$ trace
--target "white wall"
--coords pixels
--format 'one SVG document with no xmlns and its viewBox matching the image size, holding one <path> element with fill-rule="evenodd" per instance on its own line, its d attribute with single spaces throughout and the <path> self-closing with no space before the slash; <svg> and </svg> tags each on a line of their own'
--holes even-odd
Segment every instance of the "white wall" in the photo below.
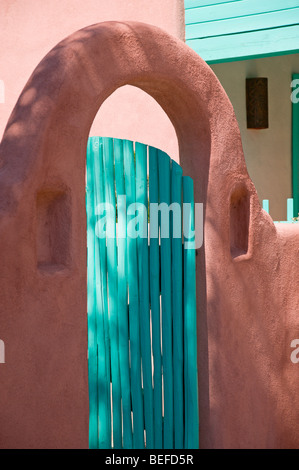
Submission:
<svg viewBox="0 0 299 470">
<path fill-rule="evenodd" d="M 240 128 L 245 157 L 249 173 L 256 187 L 260 199 L 270 199 L 270 214 L 274 220 L 286 220 L 286 212 L 287 198 L 292 196 L 292 160 L 291 147 L 292 119 L 291 87 L 292 73 L 299 73 L 299 54 L 288 55 L 251 60 L 217 64 L 211 66 L 227 93 L 233 105 Z M 246 96 L 245 79 L 251 77 L 268 77 L 268 85 L 269 117 L 269 128 L 264 130 L 254 130 L 246 128 Z"/>
</svg>

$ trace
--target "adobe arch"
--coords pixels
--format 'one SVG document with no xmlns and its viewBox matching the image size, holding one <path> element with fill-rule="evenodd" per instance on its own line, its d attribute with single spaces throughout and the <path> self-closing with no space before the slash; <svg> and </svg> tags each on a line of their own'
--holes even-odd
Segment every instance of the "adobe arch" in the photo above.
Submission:
<svg viewBox="0 0 299 470">
<path fill-rule="evenodd" d="M 195 200 L 205 204 L 205 248 L 200 251 L 197 278 L 198 290 L 200 433 L 201 446 L 234 446 L 240 443 L 240 430 L 247 429 L 250 443 L 257 439 L 266 442 L 266 429 L 256 430 L 250 423 L 264 419 L 259 404 L 267 399 L 261 386 L 261 399 L 252 411 L 247 409 L 243 398 L 238 406 L 229 399 L 238 395 L 238 385 L 246 383 L 245 400 L 253 392 L 238 358 L 233 358 L 231 366 L 237 373 L 235 381 L 226 376 L 227 358 L 231 352 L 231 336 L 224 328 L 231 332 L 235 326 L 237 339 L 245 333 L 248 323 L 242 324 L 235 314 L 241 298 L 239 282 L 247 279 L 243 261 L 249 263 L 255 279 L 253 249 L 262 233 L 263 239 L 255 254 L 266 259 L 266 271 L 273 262 L 273 256 L 265 246 L 271 241 L 275 249 L 277 245 L 275 228 L 267 215 L 261 212 L 254 187 L 247 174 L 239 132 L 232 106 L 215 75 L 203 60 L 182 42 L 154 26 L 131 22 L 107 22 L 82 29 L 61 42 L 41 61 L 26 85 L 9 120 L 0 148 L 0 241 L 1 263 L 0 286 L 1 326 L 0 333 L 6 347 L 6 365 L 1 367 L 0 408 L 0 442 L 2 447 L 88 447 L 88 382 L 87 359 L 85 175 L 86 146 L 90 127 L 101 104 L 118 87 L 128 84 L 141 88 L 157 100 L 172 121 L 178 137 L 181 164 L 185 173 L 193 177 L 195 184 Z M 259 354 L 250 373 L 250 380 L 257 380 Z M 240 231 L 236 225 L 237 216 L 244 210 L 244 228 Z M 254 303 L 254 289 L 244 299 Z M 223 358 L 217 363 L 217 348 L 222 348 Z M 239 354 L 243 357 L 247 350 L 241 344 Z M 264 368 L 270 371 L 269 360 Z M 239 409 L 236 417 L 234 405 Z"/>
</svg>

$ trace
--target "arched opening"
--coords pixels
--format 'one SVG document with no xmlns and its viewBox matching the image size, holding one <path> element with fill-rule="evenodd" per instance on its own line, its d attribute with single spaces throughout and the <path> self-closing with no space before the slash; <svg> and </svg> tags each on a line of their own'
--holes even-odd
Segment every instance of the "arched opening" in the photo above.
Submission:
<svg viewBox="0 0 299 470">
<path fill-rule="evenodd" d="M 156 101 L 143 91 L 127 85 L 115 91 L 102 105 L 93 123 L 87 149 L 87 265 L 89 395 L 89 442 L 91 448 L 198 448 L 198 409 L 195 268 L 195 249 L 190 248 L 189 217 L 194 217 L 193 183 L 190 177 L 185 177 L 180 166 L 155 144 L 178 155 L 177 139 L 172 123 Z M 100 134 L 114 137 L 96 137 Z M 193 205 L 190 212 L 185 207 Z"/>
<path fill-rule="evenodd" d="M 127 85 L 119 88 L 110 95 L 104 102 L 98 111 L 93 122 L 90 132 L 90 136 L 104 136 L 130 140 L 136 142 L 141 142 L 164 151 L 179 163 L 179 153 L 177 137 L 173 126 L 165 112 L 154 99 L 142 90 L 138 88 Z"/>
</svg>

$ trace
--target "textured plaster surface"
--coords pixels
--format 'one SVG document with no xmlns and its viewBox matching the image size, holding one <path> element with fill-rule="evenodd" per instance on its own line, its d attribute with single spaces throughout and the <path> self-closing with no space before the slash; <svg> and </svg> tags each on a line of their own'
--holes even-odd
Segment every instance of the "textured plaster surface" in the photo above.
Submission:
<svg viewBox="0 0 299 470">
<path fill-rule="evenodd" d="M 233 447 L 299 447 L 299 402 L 296 398 L 299 375 L 299 366 L 290 362 L 290 340 L 299 336 L 298 295 L 298 264 L 299 230 L 294 225 L 275 227 L 270 217 L 261 209 L 254 186 L 247 173 L 238 127 L 232 106 L 217 78 L 207 64 L 181 41 L 156 27 L 135 22 L 106 22 L 80 30 L 57 45 L 39 64 L 26 85 L 8 122 L 0 147 L 0 331 L 6 347 L 6 364 L 0 365 L 0 447 L 88 447 L 88 384 L 87 361 L 86 273 L 85 159 L 87 139 L 95 115 L 102 104 L 113 91 L 126 84 L 138 87 L 153 97 L 166 112 L 176 131 L 184 174 L 192 176 L 195 184 L 195 201 L 204 203 L 205 226 L 204 243 L 197 256 L 198 344 L 200 447 L 228 448 Z M 236 221 L 243 208 L 246 212 L 238 225 Z"/>
</svg>

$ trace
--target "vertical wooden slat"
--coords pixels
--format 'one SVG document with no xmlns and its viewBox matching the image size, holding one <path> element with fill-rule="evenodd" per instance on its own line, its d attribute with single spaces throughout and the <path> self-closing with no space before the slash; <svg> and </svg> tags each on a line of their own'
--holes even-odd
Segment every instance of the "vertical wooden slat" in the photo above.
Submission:
<svg viewBox="0 0 299 470">
<path fill-rule="evenodd" d="M 265 210 L 269 215 L 269 200 L 266 200 L 266 199 L 262 201 L 264 211 Z"/>
<path fill-rule="evenodd" d="M 183 310 L 182 305 L 183 291 L 182 280 L 183 282 L 182 263 L 182 236 L 175 238 L 173 232 L 172 239 L 172 294 L 173 316 L 173 366 L 174 404 L 174 447 L 177 449 L 182 449 L 184 444 L 184 415 L 183 404 L 184 402 L 183 389 Z M 181 206 L 182 192 L 182 168 L 176 162 L 172 161 L 171 182 L 171 203 Z M 177 219 L 172 216 L 171 219 L 177 224 L 179 223 Z M 178 230 L 181 232 L 181 222 Z"/>
<path fill-rule="evenodd" d="M 129 354 L 128 307 L 127 309 L 128 299 L 127 291 L 126 258 L 126 254 L 127 250 L 126 245 L 126 208 L 125 193 L 124 170 L 123 141 L 119 139 L 114 139 L 115 176 L 117 200 L 118 236 L 118 308 L 119 330 L 119 347 L 120 369 L 122 404 L 123 422 L 123 447 L 131 449 L 133 445 L 132 438 L 131 399 L 130 373 Z"/>
<path fill-rule="evenodd" d="M 110 365 L 109 342 L 108 326 L 107 317 L 108 312 L 107 297 L 106 262 L 106 240 L 99 237 L 95 230 L 95 284 L 96 306 L 97 342 L 98 372 L 97 376 L 98 396 L 98 447 L 104 449 L 111 448 L 111 419 L 110 410 L 111 406 L 110 399 Z M 105 202 L 104 194 L 103 171 L 103 152 L 102 143 L 99 137 L 90 137 L 93 162 L 94 196 L 94 203 L 93 210 L 98 214 L 99 205 Z"/>
<path fill-rule="evenodd" d="M 141 364 L 140 341 L 139 295 L 138 290 L 137 248 L 136 238 L 131 237 L 127 232 L 127 249 L 128 271 L 129 299 L 129 322 L 130 340 L 131 374 L 132 407 L 133 409 L 133 442 L 134 448 L 140 449 L 144 447 L 144 417 L 143 402 L 141 384 Z M 130 141 L 124 140 L 124 161 L 125 179 L 127 203 L 127 208 L 131 204 L 135 204 L 136 200 L 135 181 L 135 169 L 133 143 Z"/>
<path fill-rule="evenodd" d="M 171 286 L 171 241 L 170 237 L 164 237 L 161 232 L 161 287 L 162 309 L 162 358 L 163 368 L 164 390 L 164 428 L 163 432 L 164 438 L 164 448 L 169 449 L 173 449 L 173 373 L 172 350 L 172 309 Z M 170 203 L 171 190 L 170 185 L 170 157 L 159 149 L 158 154 L 159 186 L 159 193 L 160 203 L 166 203 L 168 210 Z M 169 222 L 169 212 L 161 217 L 161 224 Z"/>
<path fill-rule="evenodd" d="M 146 433 L 146 447 L 151 449 L 154 447 L 153 424 L 153 398 L 152 379 L 151 356 L 150 319 L 149 296 L 149 271 L 148 248 L 148 206 L 147 183 L 147 146 L 140 143 L 135 143 L 136 167 L 136 202 L 142 205 L 146 210 L 146 212 L 139 211 L 138 215 L 139 227 L 144 232 L 137 239 L 138 265 L 139 289 L 140 311 L 140 324 L 141 344 L 142 366 L 143 378 L 144 400 L 145 429 Z"/>
<path fill-rule="evenodd" d="M 153 353 L 154 375 L 154 445 L 156 449 L 162 449 L 163 445 L 162 438 L 162 369 L 161 346 L 160 319 L 160 289 L 159 282 L 160 272 L 159 249 L 159 238 L 150 236 L 150 298 L 152 322 L 152 345 Z M 158 187 L 158 153 L 157 148 L 149 147 L 149 198 L 150 204 L 159 204 Z M 153 227 L 150 220 L 150 234 Z"/>
<path fill-rule="evenodd" d="M 191 205 L 191 211 L 184 210 L 184 218 L 188 217 L 188 220 L 184 219 L 184 343 L 185 369 L 184 373 L 186 413 L 185 420 L 185 448 L 198 448 L 199 425 L 198 422 L 198 393 L 197 370 L 197 335 L 196 306 L 196 289 L 195 238 L 191 239 L 191 235 L 194 230 L 194 209 L 193 180 L 189 177 L 183 177 L 183 202 Z M 187 241 L 189 245 L 188 250 L 186 246 Z"/>
<path fill-rule="evenodd" d="M 293 208 L 294 204 L 293 202 L 293 198 L 288 198 L 287 201 L 287 221 L 290 222 L 292 221 L 294 209 Z"/>
<path fill-rule="evenodd" d="M 91 140 L 88 141 L 87 162 L 87 180 L 86 197 L 87 219 L 87 261 L 88 283 L 87 301 L 88 319 L 88 364 L 89 386 L 89 448 L 93 449 L 97 448 L 98 442 L 98 417 L 97 386 L 97 343 L 96 320 L 95 287 L 95 223 L 94 200 L 93 160 L 92 147 Z"/>
<path fill-rule="evenodd" d="M 107 415 L 107 433 L 109 433 L 109 438 L 110 446 L 111 448 L 111 393 L 110 389 L 111 375 L 110 341 L 109 326 L 108 297 L 107 261 L 107 254 L 106 237 L 99 238 L 101 268 L 101 282 L 104 311 L 104 335 L 105 341 L 103 347 L 105 347 L 106 353 L 106 366 L 107 388 L 107 401 L 109 409 Z M 98 193 L 101 202 L 105 203 L 105 179 L 103 161 L 103 142 L 101 137 L 99 137 L 100 150 L 101 150 L 99 162 L 99 169 L 100 181 Z"/>
<path fill-rule="evenodd" d="M 105 183 L 106 202 L 114 208 L 114 211 L 108 211 L 107 223 L 111 224 L 112 234 L 107 236 L 107 260 L 108 282 L 109 327 L 111 352 L 112 397 L 113 405 L 113 448 L 122 448 L 122 434 L 121 411 L 121 393 L 119 363 L 118 338 L 118 319 L 117 300 L 118 296 L 117 291 L 117 265 L 116 242 L 115 196 L 114 173 L 113 146 L 113 140 L 110 138 L 103 138 L 103 159 L 106 185 Z"/>
</svg>

